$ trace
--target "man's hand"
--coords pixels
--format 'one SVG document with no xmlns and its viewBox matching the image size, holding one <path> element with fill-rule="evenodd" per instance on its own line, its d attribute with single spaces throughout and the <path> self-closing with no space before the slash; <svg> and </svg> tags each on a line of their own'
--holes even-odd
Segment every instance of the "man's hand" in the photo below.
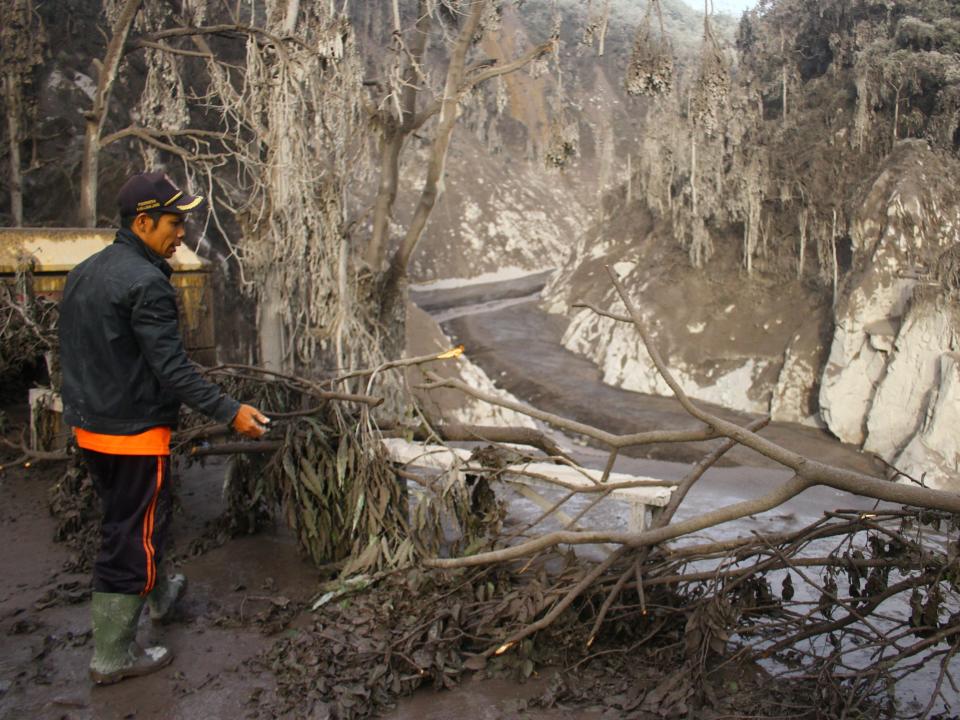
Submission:
<svg viewBox="0 0 960 720">
<path fill-rule="evenodd" d="M 234 430 L 241 434 L 251 438 L 257 439 L 265 433 L 270 420 L 260 412 L 253 406 L 244 404 L 240 406 L 239 410 L 231 424 Z"/>
</svg>

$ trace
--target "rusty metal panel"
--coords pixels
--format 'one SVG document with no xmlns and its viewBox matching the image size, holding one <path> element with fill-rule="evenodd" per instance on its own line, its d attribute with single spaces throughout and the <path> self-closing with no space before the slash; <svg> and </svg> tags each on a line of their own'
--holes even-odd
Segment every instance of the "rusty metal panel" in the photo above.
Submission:
<svg viewBox="0 0 960 720">
<path fill-rule="evenodd" d="M 191 272 L 175 272 L 171 278 L 171 283 L 176 291 L 181 330 L 185 346 L 192 360 L 203 365 L 214 365 L 217 361 L 214 316 L 213 285 L 210 273 L 206 271 L 193 271 Z M 66 280 L 66 272 L 38 273 L 33 275 L 33 287 L 35 293 L 59 302 L 62 296 Z M 13 275 L 0 272 L 0 281 L 13 281 Z"/>
<path fill-rule="evenodd" d="M 170 279 L 177 293 L 181 330 L 185 345 L 194 361 L 207 365 L 216 363 L 216 343 L 215 336 L 213 286 L 210 272 L 190 272 L 188 273 L 175 273 Z"/>
</svg>

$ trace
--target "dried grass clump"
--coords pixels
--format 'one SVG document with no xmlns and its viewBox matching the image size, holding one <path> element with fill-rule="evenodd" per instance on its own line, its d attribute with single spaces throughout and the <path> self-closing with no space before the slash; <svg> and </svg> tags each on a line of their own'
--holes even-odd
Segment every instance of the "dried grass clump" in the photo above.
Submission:
<svg viewBox="0 0 960 720">
<path fill-rule="evenodd" d="M 658 0 L 653 0 L 649 5 L 643 21 L 638 28 L 632 53 L 627 68 L 625 80 L 625 88 L 628 94 L 635 96 L 657 96 L 669 93 L 673 85 L 674 61 L 672 49 L 665 36 L 661 10 Z M 659 36 L 655 37 L 652 30 L 651 13 L 653 9 L 657 13 L 659 24 Z"/>
<path fill-rule="evenodd" d="M 946 292 L 956 294 L 960 289 L 960 243 L 949 248 L 941 254 L 937 261 L 936 270 L 937 280 Z"/>
<path fill-rule="evenodd" d="M 655 45 L 646 40 L 641 40 L 639 36 L 629 63 L 625 80 L 625 88 L 628 94 L 635 96 L 657 96 L 669 93 L 672 88 L 674 67 L 672 54 L 658 51 Z"/>
</svg>

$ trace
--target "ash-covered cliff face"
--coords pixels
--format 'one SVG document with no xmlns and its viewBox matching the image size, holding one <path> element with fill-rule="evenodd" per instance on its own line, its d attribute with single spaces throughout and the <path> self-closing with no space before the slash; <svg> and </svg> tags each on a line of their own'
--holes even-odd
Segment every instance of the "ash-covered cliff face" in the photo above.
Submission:
<svg viewBox="0 0 960 720">
<path fill-rule="evenodd" d="M 547 292 L 547 308 L 571 316 L 566 345 L 595 359 L 609 382 L 645 392 L 668 392 L 632 329 L 569 306 L 582 299 L 616 310 L 619 306 L 603 267 L 610 263 L 624 277 L 650 324 L 662 352 L 691 396 L 787 420 L 823 425 L 845 442 L 856 443 L 928 484 L 960 488 L 960 445 L 948 427 L 956 427 L 958 314 L 954 257 L 960 250 L 960 18 L 940 0 L 823 2 L 814 7 L 797 0 L 778 0 L 746 15 L 738 32 L 737 61 L 726 97 L 719 95 L 715 129 L 699 124 L 684 102 L 697 94 L 697 73 L 681 78 L 676 94 L 658 100 L 649 113 L 643 152 L 635 156 L 631 186 L 609 196 L 608 221 L 588 231 Z"/>
<path fill-rule="evenodd" d="M 954 254 L 960 242 L 960 200 L 956 190 L 960 175 L 960 164 L 953 158 L 938 156 L 925 142 L 914 140 L 899 143 L 865 196 L 852 225 L 856 264 L 845 281 L 844 295 L 835 312 L 835 329 L 830 355 L 823 374 L 820 396 L 822 415 L 828 427 L 843 440 L 859 444 L 912 475 L 930 474 L 929 483 L 942 485 L 960 470 L 960 445 L 954 440 L 946 444 L 930 445 L 932 438 L 942 439 L 940 425 L 947 419 L 943 411 L 944 398 L 952 394 L 952 359 L 960 340 L 960 309 L 952 292 L 942 286 L 935 271 Z M 910 452 L 899 460 L 909 445 Z"/>
</svg>

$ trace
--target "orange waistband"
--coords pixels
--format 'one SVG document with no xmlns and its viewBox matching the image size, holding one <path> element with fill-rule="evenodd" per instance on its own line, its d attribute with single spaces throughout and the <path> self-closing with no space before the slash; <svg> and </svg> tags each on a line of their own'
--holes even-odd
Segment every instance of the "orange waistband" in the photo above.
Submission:
<svg viewBox="0 0 960 720">
<path fill-rule="evenodd" d="M 171 435 L 171 428 L 162 426 L 152 428 L 139 434 L 129 435 L 115 435 L 96 433 L 77 428 L 74 431 L 78 446 L 82 448 L 106 454 L 121 455 L 168 455 Z"/>
</svg>

